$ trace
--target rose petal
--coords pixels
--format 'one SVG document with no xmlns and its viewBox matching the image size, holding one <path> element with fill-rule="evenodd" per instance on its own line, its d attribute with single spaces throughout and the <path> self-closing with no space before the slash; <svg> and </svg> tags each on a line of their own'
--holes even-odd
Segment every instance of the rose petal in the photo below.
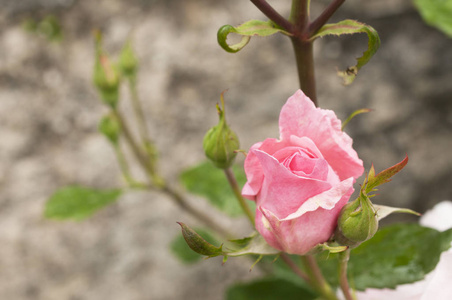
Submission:
<svg viewBox="0 0 452 300">
<path fill-rule="evenodd" d="M 281 220 L 269 210 L 262 207 L 258 207 L 266 221 L 268 225 L 265 227 L 265 221 L 256 219 L 256 228 L 271 246 L 291 254 L 303 255 L 307 253 L 315 246 L 328 240 L 332 235 L 337 224 L 337 218 L 341 209 L 349 199 L 351 193 L 346 193 L 331 210 L 327 210 L 320 207 L 313 211 L 308 211 L 299 217 L 294 219 L 285 220 Z"/>
<path fill-rule="evenodd" d="M 332 187 L 332 188 L 309 199 L 301 205 L 301 207 L 295 212 L 280 221 L 285 221 L 294 219 L 298 218 L 304 214 L 308 212 L 313 211 L 319 208 L 327 210 L 333 209 L 340 200 L 347 196 L 347 200 L 350 197 L 354 190 L 353 187 L 353 178 L 351 177 Z"/>
<path fill-rule="evenodd" d="M 341 129 L 341 122 L 332 111 L 316 108 L 310 99 L 299 89 L 287 102 L 283 107 L 281 111 L 279 122 L 281 140 L 290 140 L 291 136 L 306 137 L 310 138 L 321 152 L 325 158 L 338 175 L 341 180 L 351 177 L 358 178 L 364 172 L 363 163 L 358 157 L 357 153 L 352 147 L 352 139 L 345 133 Z"/>
<path fill-rule="evenodd" d="M 287 143 L 284 141 L 280 141 L 276 139 L 271 139 L 270 138 L 262 142 L 254 144 L 250 149 L 245 160 L 244 165 L 244 169 L 246 174 L 247 180 L 245 185 L 242 190 L 242 196 L 250 200 L 255 200 L 256 196 L 259 192 L 261 188 L 263 179 L 263 173 L 261 165 L 259 161 L 253 152 L 253 150 L 258 149 L 272 154 L 278 150 L 285 147 Z"/>
<path fill-rule="evenodd" d="M 277 216 L 282 219 L 298 209 L 304 202 L 310 198 L 331 188 L 331 184 L 325 181 L 309 178 L 297 176 L 291 172 L 281 164 L 273 157 L 266 153 L 260 150 L 253 150 L 261 165 L 264 176 L 262 187 L 257 199 L 257 204 L 271 211 Z"/>
</svg>

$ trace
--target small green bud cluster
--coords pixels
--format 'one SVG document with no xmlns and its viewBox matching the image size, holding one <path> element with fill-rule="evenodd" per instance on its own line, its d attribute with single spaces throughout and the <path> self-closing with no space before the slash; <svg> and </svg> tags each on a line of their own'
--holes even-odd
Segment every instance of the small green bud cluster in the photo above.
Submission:
<svg viewBox="0 0 452 300">
<path fill-rule="evenodd" d="M 235 151 L 240 147 L 238 138 L 234 131 L 232 131 L 226 123 L 224 109 L 224 99 L 222 93 L 221 97 L 222 109 L 217 104 L 217 108 L 219 115 L 219 123 L 210 129 L 206 134 L 203 141 L 203 147 L 206 155 L 218 168 L 225 169 L 232 165 L 237 154 Z"/>
<path fill-rule="evenodd" d="M 335 241 L 342 245 L 351 247 L 352 248 L 356 247 L 363 242 L 373 237 L 378 229 L 378 220 L 376 211 L 369 198 L 362 190 L 360 196 L 355 200 L 345 205 L 342 209 L 338 219 L 338 225 L 334 236 Z"/>
</svg>

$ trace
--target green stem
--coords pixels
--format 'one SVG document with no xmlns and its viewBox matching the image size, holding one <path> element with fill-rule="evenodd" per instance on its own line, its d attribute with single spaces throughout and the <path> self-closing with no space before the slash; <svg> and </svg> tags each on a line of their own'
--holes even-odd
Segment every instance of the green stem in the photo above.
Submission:
<svg viewBox="0 0 452 300">
<path fill-rule="evenodd" d="M 144 113 L 139 97 L 137 90 L 136 78 L 134 76 L 129 78 L 129 87 L 131 96 L 132 104 L 137 121 L 138 126 L 141 138 L 145 143 L 150 143 L 148 130 L 147 129 Z"/>
<path fill-rule="evenodd" d="M 242 209 L 245 213 L 247 216 L 253 227 L 255 226 L 254 219 L 254 215 L 243 197 L 242 198 L 241 192 L 234 174 L 231 168 L 225 168 L 224 171 L 230 185 Z"/>
<path fill-rule="evenodd" d="M 129 167 L 124 154 L 121 149 L 119 143 L 112 144 L 113 145 L 119 166 L 123 176 L 125 180 L 129 186 L 134 186 L 134 181 L 131 175 Z"/>
<path fill-rule="evenodd" d="M 310 279 L 310 282 L 313 286 L 325 299 L 330 300 L 338 300 L 338 299 L 333 290 L 323 276 L 321 271 L 314 257 L 310 255 L 301 256 L 302 262 Z"/>
<path fill-rule="evenodd" d="M 339 256 L 339 274 L 340 286 L 346 300 L 355 300 L 355 299 L 351 293 L 350 288 L 347 277 L 347 268 L 350 255 L 350 248 L 345 251 L 340 253 Z"/>
<path fill-rule="evenodd" d="M 143 153 L 141 148 L 139 147 L 128 126 L 120 112 L 118 110 L 114 109 L 112 111 L 114 115 L 117 119 L 120 124 L 121 128 L 121 132 L 122 132 L 135 157 L 140 164 L 145 169 L 147 173 L 153 175 L 154 172 L 149 163 L 147 159 L 145 154 Z"/>
<path fill-rule="evenodd" d="M 283 252 L 283 253 L 280 254 L 281 259 L 283 260 L 296 275 L 300 277 L 308 283 L 312 282 L 311 281 L 308 275 L 302 270 L 299 267 L 291 258 L 288 254 Z"/>
<path fill-rule="evenodd" d="M 212 219 L 201 211 L 190 205 L 186 199 L 178 192 L 167 185 L 166 185 L 161 188 L 161 190 L 173 199 L 183 210 L 187 212 L 206 225 L 211 229 L 215 231 L 223 237 L 225 238 L 229 238 L 233 237 L 232 233 L 222 227 L 218 224 Z"/>
</svg>

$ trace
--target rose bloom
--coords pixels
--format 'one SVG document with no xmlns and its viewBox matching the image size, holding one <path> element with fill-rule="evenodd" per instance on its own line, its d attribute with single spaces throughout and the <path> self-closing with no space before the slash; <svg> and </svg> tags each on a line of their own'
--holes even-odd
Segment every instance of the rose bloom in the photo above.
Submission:
<svg viewBox="0 0 452 300">
<path fill-rule="evenodd" d="M 280 139 L 269 138 L 252 146 L 247 156 L 244 164 L 247 180 L 242 192 L 245 198 L 256 201 L 256 228 L 270 246 L 291 254 L 305 255 L 317 245 L 326 242 L 334 232 L 341 208 L 346 204 L 354 190 L 353 185 L 355 181 L 363 172 L 363 164 L 352 147 L 352 139 L 341 130 L 341 122 L 332 111 L 316 108 L 310 99 L 299 89 L 282 108 L 279 121 Z"/>
<path fill-rule="evenodd" d="M 441 254 L 440 259 L 435 269 L 426 276 L 424 280 L 409 284 L 400 285 L 393 289 L 367 289 L 363 292 L 357 292 L 356 295 L 358 300 L 390 300 L 394 299 L 401 300 L 448 300 L 452 299 L 452 287 L 451 283 L 452 277 L 452 248 Z M 444 201 L 437 204 L 432 210 L 425 213 L 420 220 L 420 224 L 426 227 L 430 227 L 440 231 L 444 231 L 452 227 L 452 201 Z"/>
</svg>

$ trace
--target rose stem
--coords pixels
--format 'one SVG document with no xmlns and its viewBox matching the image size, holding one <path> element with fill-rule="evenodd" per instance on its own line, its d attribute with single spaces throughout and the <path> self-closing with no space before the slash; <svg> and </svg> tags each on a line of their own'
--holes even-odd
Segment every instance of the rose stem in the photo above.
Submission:
<svg viewBox="0 0 452 300">
<path fill-rule="evenodd" d="M 234 193 L 234 194 L 238 201 L 242 209 L 245 213 L 253 227 L 254 227 L 255 223 L 254 222 L 254 216 L 251 210 L 243 197 L 242 198 L 241 192 L 234 174 L 231 168 L 227 168 L 223 170 L 231 187 Z"/>
<path fill-rule="evenodd" d="M 326 24 L 326 23 L 336 11 L 345 1 L 346 0 L 333 0 L 328 6 L 309 26 L 309 36 L 311 36 L 315 34 L 322 26 Z"/>
<path fill-rule="evenodd" d="M 233 236 L 230 232 L 223 228 L 207 215 L 191 206 L 185 198 L 179 193 L 166 184 L 160 189 L 165 193 L 171 197 L 181 208 L 192 215 L 199 220 L 222 236 L 222 237 L 229 238 Z"/>
<path fill-rule="evenodd" d="M 302 270 L 299 267 L 291 258 L 288 254 L 283 252 L 283 253 L 280 254 L 281 259 L 285 262 L 294 273 L 303 279 L 308 283 L 311 283 L 311 281 L 308 275 Z"/>
<path fill-rule="evenodd" d="M 314 284 L 314 286 L 326 299 L 331 300 L 336 300 L 338 299 L 334 292 L 323 276 L 319 267 L 314 257 L 310 255 L 300 256 L 310 278 L 310 282 Z"/>
<path fill-rule="evenodd" d="M 166 194 L 177 203 L 180 207 L 215 231 L 223 237 L 232 237 L 233 235 L 219 225 L 207 215 L 193 207 L 184 197 L 172 188 L 162 179 L 157 175 L 148 162 L 148 157 L 142 153 L 130 131 L 125 121 L 119 111 L 115 110 L 113 112 L 120 123 L 122 132 L 134 155 L 140 165 L 144 168 L 149 179 L 152 183 L 148 188 L 157 188 Z"/>
<path fill-rule="evenodd" d="M 250 0 L 260 11 L 272 21 L 291 34 L 293 30 L 293 25 L 286 19 L 282 16 L 270 5 L 264 0 Z"/>
<path fill-rule="evenodd" d="M 137 82 L 136 75 L 129 77 L 128 84 L 129 82 L 129 88 L 131 96 L 132 104 L 136 118 L 137 118 L 137 122 L 140 134 L 140 136 L 144 144 L 148 145 L 152 144 L 149 138 L 149 133 L 146 124 L 144 112 L 139 97 L 137 90 Z"/>
<path fill-rule="evenodd" d="M 317 107 L 316 87 L 315 80 L 313 49 L 313 41 L 309 41 L 309 8 L 310 0 L 292 0 L 292 6 L 289 20 L 294 26 L 293 36 L 291 38 L 295 55 L 300 87 L 301 89 L 314 103 Z"/>
<path fill-rule="evenodd" d="M 347 268 L 348 262 L 350 255 L 350 249 L 347 249 L 347 250 L 339 254 L 339 274 L 340 286 L 343 293 L 346 299 L 347 300 L 355 300 L 355 299 L 351 293 L 347 277 Z"/>
</svg>

